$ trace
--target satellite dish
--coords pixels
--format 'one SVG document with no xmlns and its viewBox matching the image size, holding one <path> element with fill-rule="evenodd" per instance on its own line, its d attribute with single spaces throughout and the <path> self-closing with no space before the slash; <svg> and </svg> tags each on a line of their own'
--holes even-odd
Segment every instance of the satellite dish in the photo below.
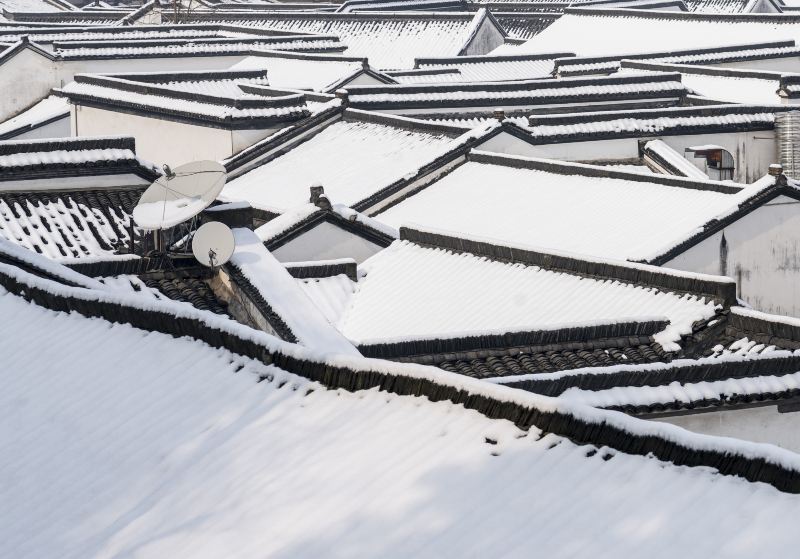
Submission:
<svg viewBox="0 0 800 559">
<path fill-rule="evenodd" d="M 232 232 L 225 224 L 218 222 L 208 222 L 198 228 L 192 240 L 192 251 L 196 259 L 205 266 L 213 268 L 225 264 L 233 254 L 235 245 L 234 236 Z"/>
<path fill-rule="evenodd" d="M 133 219 L 140 228 L 147 230 L 158 230 L 170 228 L 194 217 L 211 204 L 221 192 L 226 180 L 226 169 L 216 161 L 199 161 L 177 167 L 174 171 L 165 166 L 167 174 L 157 179 L 143 194 L 133 212 Z"/>
</svg>

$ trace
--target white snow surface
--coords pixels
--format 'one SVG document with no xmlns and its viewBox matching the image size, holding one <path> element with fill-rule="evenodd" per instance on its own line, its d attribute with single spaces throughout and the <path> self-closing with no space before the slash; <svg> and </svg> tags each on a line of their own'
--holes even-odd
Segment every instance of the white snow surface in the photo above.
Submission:
<svg viewBox="0 0 800 559">
<path fill-rule="evenodd" d="M 454 146 L 456 141 L 449 135 L 411 130 L 405 128 L 363 121 L 338 121 L 286 153 L 228 182 L 219 197 L 224 200 L 246 200 L 255 207 L 280 213 L 308 202 L 310 186 L 318 184 L 324 187 L 325 193 L 332 202 L 351 206 L 410 174 Z"/>
<path fill-rule="evenodd" d="M 751 18 L 738 21 L 701 19 L 695 18 L 690 13 L 680 14 L 672 12 L 661 18 L 657 12 L 624 9 L 612 14 L 592 13 L 592 9 L 586 9 L 579 13 L 567 13 L 521 46 L 502 45 L 491 54 L 517 54 L 559 52 L 573 52 L 578 56 L 607 56 L 630 53 L 638 48 L 639 52 L 661 52 L 718 47 L 796 39 L 800 40 L 800 25 L 790 18 L 782 22 L 771 18 L 756 22 Z"/>
<path fill-rule="evenodd" d="M 335 324 L 339 321 L 358 285 L 343 273 L 335 276 L 320 278 L 300 279 L 296 280 L 305 293 L 313 302 L 331 324 Z"/>
<path fill-rule="evenodd" d="M 675 467 L 657 460 L 602 450 L 588 458 L 590 448 L 532 429 L 527 435 L 505 421 L 495 421 L 449 403 L 375 392 L 330 391 L 286 372 L 199 343 L 76 315 L 47 311 L 0 290 L 0 313 L 18 318 L 0 323 L 0 352 L 5 356 L 0 395 L 0 446 L 5 451 L 0 466 L 0 509 L 0 555 L 19 558 L 191 557 L 195 558 L 414 557 L 472 556 L 529 557 L 532 548 L 549 557 L 716 557 L 791 556 L 794 550 L 794 513 L 800 506 L 800 497 L 700 468 Z M 47 344 L 40 343 L 43 330 L 50 334 Z"/>
<path fill-rule="evenodd" d="M 424 248 L 406 241 L 397 241 L 363 263 L 361 267 L 363 275 L 338 326 L 344 335 L 358 345 L 426 338 L 450 338 L 501 332 L 545 330 L 566 325 L 651 319 L 655 316 L 668 318 L 671 323 L 664 331 L 656 335 L 656 340 L 669 350 L 677 349 L 676 343 L 681 336 L 690 333 L 693 322 L 714 316 L 715 303 L 691 296 L 683 296 L 615 281 L 601 281 L 519 264 L 508 264 L 466 254 L 457 254 L 441 249 Z"/>
<path fill-rule="evenodd" d="M 261 240 L 253 231 L 243 228 L 234 229 L 235 249 L 230 262 L 239 268 L 249 281 L 262 295 L 272 308 L 286 323 L 301 344 L 312 348 L 322 354 L 359 355 L 357 351 L 329 322 L 290 275 L 282 264 L 278 262 L 264 246 Z"/>
<path fill-rule="evenodd" d="M 310 90 L 321 92 L 329 91 L 330 87 L 353 75 L 362 69 L 362 63 L 358 60 L 349 61 L 294 58 L 283 58 L 271 56 L 251 56 L 232 66 L 231 70 L 243 70 L 266 69 L 268 82 L 271 87 Z"/>
<path fill-rule="evenodd" d="M 772 184 L 772 177 L 767 177 L 732 194 L 616 178 L 595 177 L 469 161 L 414 195 L 374 217 L 393 227 L 414 224 L 465 234 L 600 257 L 634 261 L 649 260 L 696 233 L 707 221 L 735 210 L 739 204 Z"/>
<path fill-rule="evenodd" d="M 681 176 L 703 180 L 708 180 L 709 177 L 682 155 L 661 140 L 657 139 L 648 142 L 645 146 L 645 150 L 651 150 L 662 158 L 680 172 Z"/>
</svg>

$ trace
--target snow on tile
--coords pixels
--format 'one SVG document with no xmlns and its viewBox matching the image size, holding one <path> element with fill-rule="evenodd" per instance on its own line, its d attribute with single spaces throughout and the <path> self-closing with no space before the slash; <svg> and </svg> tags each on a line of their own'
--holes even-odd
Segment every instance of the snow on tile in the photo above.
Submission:
<svg viewBox="0 0 800 559">
<path fill-rule="evenodd" d="M 328 198 L 333 202 L 351 206 L 386 187 L 431 161 L 453 144 L 451 136 L 362 121 L 340 121 L 329 126 L 287 153 L 256 168 L 226 184 L 220 197 L 225 200 L 246 200 L 256 207 L 279 213 L 309 201 L 309 187 L 316 184 L 322 185 Z"/>
<path fill-rule="evenodd" d="M 674 344 L 682 335 L 690 334 L 694 321 L 710 318 L 715 312 L 714 302 L 613 281 L 601 281 L 520 264 L 508 264 L 466 254 L 456 254 L 440 249 L 423 248 L 406 241 L 397 241 L 362 264 L 363 275 L 339 324 L 340 331 L 357 345 L 422 338 L 448 338 L 482 334 L 551 329 L 568 325 L 650 319 L 666 316 L 672 323 L 655 339 L 669 350 L 677 349 Z"/>
<path fill-rule="evenodd" d="M 267 70 L 267 80 L 270 86 L 277 88 L 283 88 L 309 90 L 322 92 L 327 91 L 334 85 L 362 69 L 361 61 L 324 60 L 296 58 L 283 58 L 271 56 L 250 56 L 233 66 L 230 70 L 248 70 L 263 69 Z"/>
<path fill-rule="evenodd" d="M 737 208 L 740 203 L 766 188 L 772 182 L 762 180 L 734 194 L 614 178 L 592 177 L 476 162 L 467 162 L 428 187 L 374 217 L 393 227 L 415 224 L 465 234 L 594 256 L 637 261 L 652 258 L 695 232 L 712 218 Z"/>
<path fill-rule="evenodd" d="M 29 126 L 34 126 L 47 121 L 61 116 L 65 117 L 69 115 L 69 106 L 67 100 L 63 98 L 55 96 L 49 96 L 16 116 L 1 123 L 0 124 L 0 137 L 19 129 Z"/>
<path fill-rule="evenodd" d="M 527 557 L 532 549 L 549 557 L 592 558 L 646 555 L 658 559 L 679 555 L 705 557 L 790 556 L 795 548 L 793 512 L 800 508 L 800 497 L 700 468 L 675 467 L 652 459 L 578 446 L 557 436 L 521 432 L 506 421 L 495 421 L 450 403 L 381 393 L 332 391 L 278 369 L 194 342 L 76 315 L 46 311 L 9 294 L 1 294 L 0 313 L 17 319 L 0 323 L 0 349 L 6 370 L 26 372 L 2 376 L 0 442 L 5 457 L 0 463 L 0 490 L 0 551 L 13 558 L 162 557 L 310 558 L 488 556 Z"/>
<path fill-rule="evenodd" d="M 322 313 L 331 324 L 337 324 L 356 289 L 357 284 L 344 274 L 340 274 L 332 277 L 301 279 L 296 280 L 305 293 Z"/>
</svg>

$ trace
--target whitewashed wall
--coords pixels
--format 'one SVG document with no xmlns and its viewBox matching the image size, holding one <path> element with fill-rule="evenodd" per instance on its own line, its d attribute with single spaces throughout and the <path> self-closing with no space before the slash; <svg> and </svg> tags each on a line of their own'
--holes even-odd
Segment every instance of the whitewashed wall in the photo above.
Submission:
<svg viewBox="0 0 800 559">
<path fill-rule="evenodd" d="M 56 64 L 47 58 L 29 49 L 24 49 L 13 57 L 0 65 L 0 122 L 7 120 L 33 105 L 48 95 L 52 87 L 58 86 Z"/>
<path fill-rule="evenodd" d="M 280 262 L 300 262 L 326 260 L 345 258 L 352 258 L 359 264 L 382 249 L 380 246 L 329 223 L 322 223 L 271 252 Z"/>
<path fill-rule="evenodd" d="M 505 40 L 502 34 L 490 20 L 486 17 L 472 40 L 467 47 L 464 53 L 466 55 L 480 55 L 490 53 L 491 51 L 504 44 Z"/>
<path fill-rule="evenodd" d="M 770 164 L 778 162 L 778 151 L 775 131 L 767 131 L 669 136 L 660 137 L 664 142 L 682 155 L 687 147 L 709 144 L 719 145 L 730 151 L 734 158 L 735 164 L 734 180 L 738 182 L 751 183 L 766 175 Z M 566 161 L 581 161 L 585 162 L 635 158 L 639 157 L 638 138 L 601 140 L 541 145 L 531 145 L 508 134 L 501 134 L 483 143 L 479 148 L 483 150 L 524 156 L 555 159 Z M 706 173 L 705 160 L 690 157 L 686 159 L 692 163 Z"/>
<path fill-rule="evenodd" d="M 665 264 L 666 267 L 704 273 L 726 275 L 736 280 L 740 297 L 758 310 L 783 315 L 800 316 L 800 202 L 785 196 L 781 196 L 754 211 Z M 726 267 L 722 265 L 720 248 L 723 231 L 728 246 Z"/>
<path fill-rule="evenodd" d="M 71 133 L 70 119 L 68 115 L 63 118 L 59 119 L 42 126 L 37 127 L 8 139 L 9 140 L 27 140 L 49 138 L 54 138 L 69 137 Z"/>
<path fill-rule="evenodd" d="M 734 410 L 727 410 L 654 419 L 656 421 L 673 424 L 694 432 L 711 435 L 722 436 L 728 436 L 756 442 L 771 443 L 796 452 L 800 452 L 800 412 L 779 413 L 776 406 L 759 407 Z"/>
</svg>

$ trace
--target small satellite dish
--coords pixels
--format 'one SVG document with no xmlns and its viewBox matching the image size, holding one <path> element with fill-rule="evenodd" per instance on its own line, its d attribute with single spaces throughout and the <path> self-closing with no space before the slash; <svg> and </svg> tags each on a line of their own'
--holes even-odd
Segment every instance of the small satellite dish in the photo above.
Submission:
<svg viewBox="0 0 800 559">
<path fill-rule="evenodd" d="M 183 165 L 172 170 L 165 166 L 167 174 L 157 179 L 143 194 L 133 212 L 133 219 L 140 228 L 147 230 L 158 230 L 170 228 L 194 217 L 211 204 L 221 192 L 226 180 L 226 169 L 216 161 L 199 161 Z"/>
<path fill-rule="evenodd" d="M 225 224 L 218 222 L 207 222 L 197 229 L 192 240 L 192 251 L 196 259 L 205 266 L 213 268 L 225 264 L 233 254 L 235 246 L 234 236 L 232 232 Z"/>
</svg>

